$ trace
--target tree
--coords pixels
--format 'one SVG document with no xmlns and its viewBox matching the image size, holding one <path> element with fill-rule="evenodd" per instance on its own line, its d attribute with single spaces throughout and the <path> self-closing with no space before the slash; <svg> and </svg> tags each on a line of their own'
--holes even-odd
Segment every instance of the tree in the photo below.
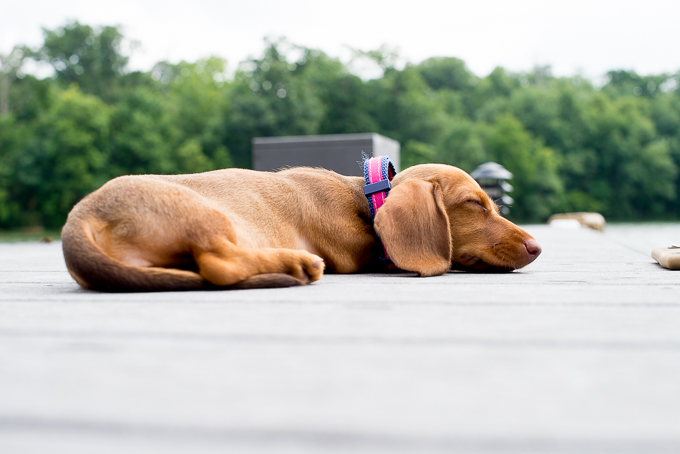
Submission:
<svg viewBox="0 0 680 454">
<path fill-rule="evenodd" d="M 232 161 L 227 145 L 228 139 L 225 123 L 229 106 L 229 95 L 232 88 L 231 83 L 225 83 L 226 75 L 226 61 L 215 56 L 192 63 L 184 62 L 174 65 L 162 62 L 156 65 L 152 73 L 161 84 L 164 95 L 163 108 L 173 126 L 174 132 L 179 138 L 180 143 L 172 147 L 176 152 L 194 150 L 194 159 L 185 162 L 193 162 L 188 168 L 180 167 L 182 172 L 195 171 L 231 167 Z M 198 162 L 204 163 L 198 166 Z"/>
<path fill-rule="evenodd" d="M 680 93 L 677 74 L 639 75 L 631 71 L 611 71 L 606 86 L 598 88 L 581 77 L 554 77 L 549 67 L 538 67 L 526 73 L 510 73 L 499 67 L 483 78 L 474 75 L 459 58 L 438 57 L 396 68 L 397 53 L 385 47 L 369 52 L 356 52 L 355 58 L 372 61 L 380 71 L 368 81 L 351 72 L 353 67 L 320 51 L 292 44 L 284 39 L 268 40 L 264 54 L 240 64 L 232 80 L 227 76 L 226 61 L 216 57 L 174 64 L 160 61 L 150 72 L 128 72 L 124 38 L 119 27 L 94 27 L 72 21 L 52 31 L 44 30 L 45 42 L 37 52 L 18 45 L 10 54 L 0 56 L 0 228 L 30 225 L 59 226 L 74 203 L 112 177 L 123 174 L 195 172 L 232 166 L 251 167 L 251 138 L 265 136 L 376 132 L 392 137 L 402 143 L 402 167 L 428 162 L 444 162 L 470 171 L 487 160 L 498 161 L 515 174 L 512 216 L 516 221 L 539 221 L 556 211 L 600 211 L 610 219 L 680 218 Z M 42 79 L 22 73 L 23 62 L 33 57 L 52 64 L 56 76 Z"/>
<path fill-rule="evenodd" d="M 9 54 L 5 55 L 0 54 L 0 117 L 8 115 L 10 111 L 10 100 L 9 96 L 11 84 L 17 77 L 20 73 L 22 67 L 27 56 L 27 50 L 25 46 L 15 46 Z"/>
<path fill-rule="evenodd" d="M 480 133 L 483 128 L 466 118 L 456 118 L 452 121 L 448 122 L 443 138 L 436 151 L 434 161 L 459 167 L 467 172 L 471 172 L 478 166 L 489 160 L 489 158 Z"/>
<path fill-rule="evenodd" d="M 70 208 L 83 197 L 106 182 L 109 177 L 106 169 L 108 160 L 107 149 L 110 121 L 110 109 L 95 96 L 82 93 L 77 86 L 73 86 L 60 94 L 51 109 L 41 120 L 36 129 L 38 135 L 33 143 L 27 147 L 26 173 L 23 181 L 28 197 L 28 211 L 35 210 L 39 213 L 42 224 L 48 227 L 56 228 L 62 225 Z"/>
<path fill-rule="evenodd" d="M 251 138 L 260 136 L 265 137 L 276 136 L 317 134 L 325 112 L 325 106 L 305 76 L 305 72 L 299 67 L 306 65 L 307 57 L 316 55 L 317 51 L 301 48 L 304 58 L 296 63 L 289 61 L 285 51 L 286 40 L 269 41 L 263 58 L 250 60 L 237 71 L 230 99 L 229 120 L 227 124 L 228 145 L 236 165 L 246 167 L 251 166 Z"/>
<path fill-rule="evenodd" d="M 485 146 L 488 151 L 490 159 L 506 167 L 514 176 L 512 181 L 514 188 L 512 195 L 515 201 L 511 211 L 511 217 L 525 221 L 544 221 L 556 208 L 562 195 L 562 185 L 557 173 L 558 163 L 553 151 L 542 144 L 540 140 L 534 139 L 523 127 L 517 118 L 510 114 L 506 114 L 499 117 L 495 123 L 489 126 L 484 135 Z"/>
<path fill-rule="evenodd" d="M 663 85 L 670 77 L 666 74 L 651 76 L 640 76 L 634 71 L 617 70 L 607 72 L 608 83 L 603 87 L 602 91 L 613 97 L 626 96 L 643 96 L 649 98 L 657 96 L 661 93 Z"/>
<path fill-rule="evenodd" d="M 171 150 L 178 145 L 181 136 L 172 121 L 166 107 L 166 101 L 160 90 L 152 87 L 138 86 L 125 91 L 118 102 L 110 106 L 110 139 L 107 144 L 108 156 L 108 171 L 112 177 L 126 174 L 167 173 L 177 172 L 178 168 L 170 154 Z"/>
<path fill-rule="evenodd" d="M 51 64 L 56 72 L 57 78 L 66 88 L 75 82 L 84 93 L 93 94 L 107 101 L 115 99 L 117 89 L 125 72 L 129 57 L 122 55 L 122 46 L 123 36 L 118 27 L 107 26 L 96 29 L 75 21 L 53 31 L 43 28 L 44 40 L 43 47 L 38 51 L 39 58 Z"/>
</svg>

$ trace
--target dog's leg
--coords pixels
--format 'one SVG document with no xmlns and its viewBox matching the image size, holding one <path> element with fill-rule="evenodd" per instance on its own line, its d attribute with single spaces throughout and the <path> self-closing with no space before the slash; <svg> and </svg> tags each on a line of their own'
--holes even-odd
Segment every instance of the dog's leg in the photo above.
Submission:
<svg viewBox="0 0 680 454">
<path fill-rule="evenodd" d="M 182 241 L 188 244 L 201 277 L 216 286 L 230 286 L 250 280 L 242 285 L 248 287 L 255 285 L 261 287 L 294 285 L 290 279 L 280 275 L 286 275 L 294 279 L 297 285 L 303 285 L 320 279 L 324 269 L 324 264 L 321 258 L 306 251 L 282 248 L 262 248 L 239 246 L 239 238 L 233 225 L 227 215 L 206 204 L 193 204 L 192 209 L 193 213 L 179 221 L 185 225 L 181 226 Z"/>
<path fill-rule="evenodd" d="M 199 269 L 199 274 L 205 279 L 215 285 L 226 286 L 242 283 L 241 287 L 253 287 L 303 285 L 320 279 L 323 273 L 324 265 L 322 260 L 318 257 L 305 251 L 298 250 L 265 248 L 261 249 L 253 249 L 240 247 L 228 241 L 222 240 L 220 244 L 203 251 L 198 251 L 194 256 Z"/>
<path fill-rule="evenodd" d="M 238 245 L 239 239 L 233 226 L 227 215 L 207 204 L 198 202 L 194 200 L 190 207 L 181 207 L 182 203 L 177 201 L 174 214 L 169 206 L 165 208 L 165 214 L 170 214 L 167 219 L 155 221 L 151 216 L 143 219 L 135 230 L 145 230 L 144 234 L 134 238 L 127 238 L 122 247 L 112 248 L 119 257 L 126 257 L 129 263 L 147 263 L 152 266 L 172 267 L 174 257 L 191 256 L 198 269 L 198 275 L 215 286 L 232 286 L 243 281 L 252 279 L 242 287 L 264 287 L 302 285 L 319 280 L 323 274 L 324 266 L 322 259 L 306 251 L 289 249 L 247 247 Z M 161 228 L 163 224 L 173 226 L 170 228 Z M 280 275 L 286 275 L 291 278 L 284 278 Z M 278 275 L 265 277 L 260 275 Z"/>
</svg>

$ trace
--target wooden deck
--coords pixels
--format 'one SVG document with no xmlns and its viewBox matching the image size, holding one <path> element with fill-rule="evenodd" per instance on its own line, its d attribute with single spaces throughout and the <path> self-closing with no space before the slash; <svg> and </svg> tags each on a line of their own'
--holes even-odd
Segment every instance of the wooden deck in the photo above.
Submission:
<svg viewBox="0 0 680 454">
<path fill-rule="evenodd" d="M 680 272 L 664 270 L 651 259 L 590 230 L 558 230 L 540 226 L 527 228 L 543 246 L 543 255 L 523 271 L 499 275 L 455 273 L 424 279 L 401 275 L 326 276 L 314 285 L 293 289 L 141 294 L 102 294 L 81 290 L 66 273 L 59 244 L 0 244 L 0 453 L 409 453 L 449 452 L 478 453 L 680 453 Z"/>
</svg>

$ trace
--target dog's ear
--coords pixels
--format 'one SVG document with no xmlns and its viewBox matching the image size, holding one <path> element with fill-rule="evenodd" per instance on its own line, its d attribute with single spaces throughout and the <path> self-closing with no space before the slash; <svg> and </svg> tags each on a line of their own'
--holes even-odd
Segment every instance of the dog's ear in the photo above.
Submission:
<svg viewBox="0 0 680 454">
<path fill-rule="evenodd" d="M 412 180 L 400 184 L 392 189 L 375 218 L 375 228 L 394 264 L 402 269 L 416 272 L 422 276 L 430 276 L 442 274 L 450 269 L 451 243 L 449 220 L 445 209 L 442 190 L 439 184 L 421 180 Z"/>
</svg>

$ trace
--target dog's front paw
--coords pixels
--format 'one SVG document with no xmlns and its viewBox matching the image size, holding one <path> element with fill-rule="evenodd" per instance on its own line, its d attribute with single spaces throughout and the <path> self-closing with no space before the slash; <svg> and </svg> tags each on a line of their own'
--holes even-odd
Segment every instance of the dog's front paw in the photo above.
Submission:
<svg viewBox="0 0 680 454">
<path fill-rule="evenodd" d="M 325 266 L 323 259 L 313 254 L 303 251 L 297 251 L 297 257 L 294 257 L 289 266 L 288 274 L 303 282 L 308 283 L 314 282 L 318 280 L 322 277 Z"/>
<path fill-rule="evenodd" d="M 310 278 L 310 282 L 318 281 L 322 276 L 324 272 L 325 268 L 325 264 L 322 258 L 312 254 L 313 260 L 311 265 L 306 271 Z"/>
</svg>

